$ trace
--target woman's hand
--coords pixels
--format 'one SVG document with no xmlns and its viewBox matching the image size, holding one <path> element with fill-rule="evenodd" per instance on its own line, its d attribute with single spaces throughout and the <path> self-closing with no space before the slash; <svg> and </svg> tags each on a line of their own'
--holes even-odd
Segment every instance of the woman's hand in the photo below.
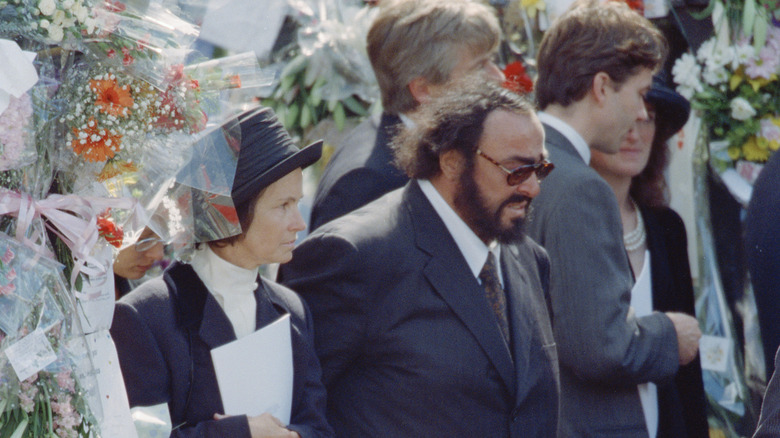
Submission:
<svg viewBox="0 0 780 438">
<path fill-rule="evenodd" d="M 252 438 L 301 438 L 297 432 L 291 431 L 285 428 L 281 421 L 269 413 L 264 413 L 258 416 L 248 417 L 250 432 Z M 228 415 L 214 414 L 214 419 L 217 420 L 223 419 L 229 417 Z"/>
</svg>

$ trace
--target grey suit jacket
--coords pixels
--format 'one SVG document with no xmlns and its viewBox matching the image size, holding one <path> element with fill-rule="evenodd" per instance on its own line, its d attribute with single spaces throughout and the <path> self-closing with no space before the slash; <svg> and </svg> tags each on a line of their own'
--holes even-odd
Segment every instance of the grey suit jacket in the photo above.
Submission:
<svg viewBox="0 0 780 438">
<path fill-rule="evenodd" d="M 633 280 L 622 240 L 622 225 L 613 191 L 600 176 L 585 163 L 570 142 L 559 132 L 545 125 L 546 143 L 550 158 L 557 168 L 543 181 L 540 195 L 533 200 L 529 217 L 529 235 L 547 249 L 551 262 L 551 295 L 554 333 L 558 349 L 561 372 L 561 414 L 558 437 L 614 436 L 619 437 L 647 437 L 647 430 L 636 385 L 650 381 L 661 382 L 673 378 L 679 364 L 676 332 L 669 318 L 659 312 L 639 319 L 629 315 L 630 296 Z"/>
<path fill-rule="evenodd" d="M 548 261 L 543 249 L 528 239 L 517 245 L 503 245 L 501 256 L 511 322 L 511 344 L 505 342 L 479 282 L 472 274 L 451 235 L 415 181 L 354 212 L 320 227 L 296 249 L 292 262 L 281 266 L 282 282 L 299 292 L 311 307 L 316 328 L 315 346 L 323 367 L 323 380 L 328 390 L 328 417 L 338 437 L 551 437 L 556 432 L 558 399 L 557 362 L 547 308 Z"/>
<path fill-rule="evenodd" d="M 167 403 L 174 426 L 180 426 L 173 431 L 171 437 L 250 437 L 247 417 L 243 415 L 214 421 L 213 413 L 224 413 L 210 351 L 236 339 L 232 325 L 219 304 L 189 265 L 176 262 L 159 278 L 146 282 L 117 303 L 111 330 L 116 347 L 131 407 Z M 321 373 L 313 348 L 311 317 L 302 300 L 289 289 L 260 277 L 255 295 L 257 303 L 256 327 L 262 328 L 286 313 L 290 314 L 294 369 L 291 423 L 288 428 L 297 432 L 304 438 L 334 436 L 325 418 L 325 391 L 320 379 Z"/>
</svg>

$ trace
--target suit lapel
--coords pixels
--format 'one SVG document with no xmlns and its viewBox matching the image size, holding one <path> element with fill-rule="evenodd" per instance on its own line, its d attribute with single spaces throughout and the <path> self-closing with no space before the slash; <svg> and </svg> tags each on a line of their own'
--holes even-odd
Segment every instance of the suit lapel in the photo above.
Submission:
<svg viewBox="0 0 780 438">
<path fill-rule="evenodd" d="M 511 394 L 515 394 L 515 373 L 508 347 L 492 314 L 481 286 L 471 272 L 457 246 L 445 226 L 414 180 L 407 188 L 405 195 L 407 205 L 413 218 L 414 230 L 418 247 L 432 256 L 423 271 L 435 290 L 474 336 L 487 356 L 496 368 Z"/>
<path fill-rule="evenodd" d="M 199 332 L 201 339 L 212 349 L 221 346 L 237 339 L 232 325 L 224 311 L 211 293 L 208 293 L 205 303 L 203 313 L 203 317 Z"/>
<path fill-rule="evenodd" d="M 523 307 L 529 305 L 532 301 L 528 294 L 531 286 L 528 280 L 526 271 L 520 264 L 511 247 L 507 245 L 502 245 L 501 263 L 510 321 L 512 351 L 518 382 L 524 382 L 523 375 L 528 370 L 529 353 L 532 336 L 535 332 L 535 327 L 528 326 L 533 319 L 528 317 L 529 309 Z"/>
</svg>

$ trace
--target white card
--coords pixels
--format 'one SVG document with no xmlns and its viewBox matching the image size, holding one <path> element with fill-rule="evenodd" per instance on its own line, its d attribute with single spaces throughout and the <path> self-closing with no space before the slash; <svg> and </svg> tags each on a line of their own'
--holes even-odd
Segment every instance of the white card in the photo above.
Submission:
<svg viewBox="0 0 780 438">
<path fill-rule="evenodd" d="M 226 415 L 242 415 L 255 416 L 268 412 L 287 425 L 290 421 L 292 402 L 293 368 L 290 317 L 287 313 L 271 324 L 237 340 L 214 349 L 211 352 L 224 409 Z"/>
<path fill-rule="evenodd" d="M 9 360 L 19 380 L 23 381 L 35 374 L 56 360 L 57 356 L 52 347 L 44 332 L 36 330 L 6 348 L 5 353 Z"/>
<path fill-rule="evenodd" d="M 701 365 L 702 369 L 717 372 L 725 372 L 727 368 L 728 362 L 733 344 L 732 340 L 723 337 L 704 335 L 700 339 L 699 344 L 699 348 L 701 360 Z"/>
</svg>

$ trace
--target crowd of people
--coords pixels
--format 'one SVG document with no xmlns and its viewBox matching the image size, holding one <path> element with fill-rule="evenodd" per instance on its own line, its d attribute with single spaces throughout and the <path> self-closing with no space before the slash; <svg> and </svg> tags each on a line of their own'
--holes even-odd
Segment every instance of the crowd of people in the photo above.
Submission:
<svg viewBox="0 0 780 438">
<path fill-rule="evenodd" d="M 263 108 L 240 115 L 241 145 L 232 196 L 243 231 L 240 235 L 199 245 L 190 263 L 177 262 L 129 294 L 120 286 L 112 330 L 131 407 L 168 403 L 175 436 L 294 437 L 556 437 L 709 437 L 698 342 L 701 335 L 695 313 L 684 223 L 668 205 L 664 178 L 669 138 L 687 122 L 691 105 L 671 88 L 661 70 L 669 48 L 660 30 L 623 3 L 580 0 L 550 25 L 539 46 L 534 102 L 501 86 L 504 76 L 493 60 L 502 35 L 493 9 L 469 0 L 399 0 L 383 2 L 367 37 L 368 53 L 380 87 L 384 111 L 379 118 L 368 118 L 342 141 L 324 170 L 315 195 L 308 237 L 295 247 L 296 235 L 307 226 L 296 205 L 302 196 L 302 169 L 320 159 L 321 141 L 299 150 L 271 111 Z M 285 314 L 291 315 L 294 381 L 289 425 L 270 415 L 225 416 L 210 350 L 253 333 Z M 147 229 L 138 242 L 121 253 L 114 268 L 118 280 L 138 278 L 162 255 L 162 240 Z M 759 429 L 773 436 L 780 422 L 780 382 L 773 377 Z M 258 266 L 281 262 L 277 282 L 258 276 Z M 778 179 L 767 171 L 768 188 Z"/>
</svg>

